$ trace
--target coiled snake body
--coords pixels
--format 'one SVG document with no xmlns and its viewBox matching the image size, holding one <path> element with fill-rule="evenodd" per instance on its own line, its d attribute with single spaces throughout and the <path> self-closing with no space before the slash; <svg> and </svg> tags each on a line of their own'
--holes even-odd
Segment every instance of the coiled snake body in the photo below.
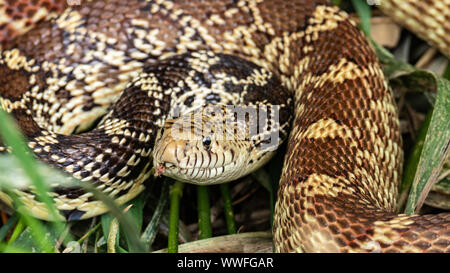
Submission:
<svg viewBox="0 0 450 273">
<path fill-rule="evenodd" d="M 13 113 L 25 134 L 32 139 L 29 144 L 38 157 L 70 173 L 75 177 L 91 181 L 103 190 L 116 196 L 120 203 L 135 197 L 143 188 L 142 183 L 148 176 L 151 168 L 149 160 L 156 132 L 172 107 L 171 102 L 183 94 L 161 92 L 155 84 L 159 82 L 163 88 L 172 88 L 180 73 L 157 75 L 159 65 L 188 52 L 204 50 L 247 60 L 255 67 L 268 71 L 292 94 L 294 113 L 275 212 L 274 231 L 275 250 L 281 252 L 293 251 L 324 252 L 450 251 L 450 214 L 416 216 L 396 215 L 394 211 L 403 155 L 396 107 L 373 50 L 347 14 L 324 1 L 295 0 L 290 1 L 141 1 L 98 0 L 85 2 L 69 8 L 59 17 L 38 24 L 36 28 L 4 45 L 0 61 L 0 95 L 3 109 Z M 104 208 L 83 191 L 56 188 L 56 205 L 68 220 L 86 218 L 104 212 Z M 24 191 L 24 200 L 38 217 L 46 217 L 44 206 L 35 200 L 31 193 Z M 85 129 L 109 110 L 108 114 L 94 131 L 83 135 L 65 136 Z M 137 103 L 151 96 L 156 104 Z"/>
</svg>

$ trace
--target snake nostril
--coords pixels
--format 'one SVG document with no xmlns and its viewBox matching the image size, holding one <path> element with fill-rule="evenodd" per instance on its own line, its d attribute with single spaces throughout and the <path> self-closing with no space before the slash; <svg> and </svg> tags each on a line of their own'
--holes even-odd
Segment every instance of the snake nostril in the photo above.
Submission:
<svg viewBox="0 0 450 273">
<path fill-rule="evenodd" d="M 176 142 L 172 142 L 170 143 L 164 147 L 163 151 L 160 154 L 160 158 L 158 158 L 158 161 L 165 164 L 170 164 L 177 165 L 178 161 L 178 154 L 177 156 L 178 149 L 178 145 Z"/>
</svg>

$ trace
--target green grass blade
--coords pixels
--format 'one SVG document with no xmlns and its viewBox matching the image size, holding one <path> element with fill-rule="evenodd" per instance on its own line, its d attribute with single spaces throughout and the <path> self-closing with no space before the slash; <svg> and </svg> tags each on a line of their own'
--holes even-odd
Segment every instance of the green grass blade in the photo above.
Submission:
<svg viewBox="0 0 450 273">
<path fill-rule="evenodd" d="M 110 253 L 116 253 L 116 247 L 118 247 L 119 235 L 120 234 L 119 229 L 119 224 L 117 218 L 113 218 L 111 222 L 110 223 L 108 231 L 107 248 L 107 252 Z"/>
<path fill-rule="evenodd" d="M 35 229 L 32 225 L 28 225 L 24 230 L 13 243 L 9 244 L 9 246 L 20 247 L 31 250 L 30 252 L 40 253 L 44 251 L 47 253 L 58 252 L 56 245 L 58 244 L 58 237 L 60 236 L 51 225 L 43 225 L 43 233 L 40 235 L 44 238 L 41 239 L 41 244 L 36 244 L 35 233 Z M 44 249 L 48 247 L 48 249 Z"/>
<path fill-rule="evenodd" d="M 145 246 L 146 249 L 150 249 L 157 234 L 160 222 L 163 217 L 165 209 L 166 209 L 168 201 L 169 187 L 169 183 L 166 178 L 163 183 L 159 200 L 156 208 L 153 214 L 152 218 L 147 226 L 141 236 L 141 240 Z"/>
<path fill-rule="evenodd" d="M 448 80 L 450 80 L 450 61 L 449 59 L 448 64 L 444 72 L 443 77 L 444 78 Z"/>
<path fill-rule="evenodd" d="M 236 232 L 236 224 L 234 220 L 234 215 L 232 203 L 231 196 L 228 183 L 222 183 L 224 184 L 220 184 L 220 187 L 224 204 L 224 212 L 228 234 L 235 234 Z"/>
<path fill-rule="evenodd" d="M 12 232 L 11 237 L 9 239 L 8 244 L 12 244 L 19 236 L 23 231 L 25 229 L 25 225 L 23 219 L 21 218 L 19 218 L 17 222 L 17 224 Z"/>
<path fill-rule="evenodd" d="M 371 8 L 368 4 L 367 1 L 357 0 L 352 0 L 353 7 L 354 7 L 359 16 L 361 21 L 360 26 L 360 27 L 365 34 L 369 37 L 370 37 L 371 27 Z"/>
<path fill-rule="evenodd" d="M 48 194 L 49 188 L 46 184 L 41 174 L 39 173 L 36 162 L 32 156 L 32 154 L 29 150 L 25 140 L 16 124 L 13 120 L 7 113 L 0 109 L 0 135 L 7 146 L 11 147 L 13 155 L 17 158 L 18 162 L 26 174 L 31 180 L 36 190 L 37 195 L 47 207 L 50 214 L 50 218 L 54 220 L 55 228 L 61 233 L 64 229 L 64 224 L 60 223 L 61 218 L 52 199 Z"/>
<path fill-rule="evenodd" d="M 0 253 L 27 253 L 31 252 L 30 249 L 27 249 L 23 247 L 7 245 L 7 244 L 0 242 Z"/>
<path fill-rule="evenodd" d="M 407 158 L 404 169 L 403 177 L 400 190 L 398 206 L 402 207 L 406 201 L 415 177 L 417 168 L 423 148 L 423 147 L 431 119 L 433 110 L 430 110 L 427 115 L 415 141 L 414 145 L 410 154 Z"/>
<path fill-rule="evenodd" d="M 85 190 L 93 193 L 95 199 L 102 201 L 109 209 L 111 217 L 117 217 L 123 231 L 129 237 L 128 240 L 130 251 L 139 252 L 145 252 L 145 249 L 140 242 L 138 235 L 139 230 L 130 217 L 130 216 L 123 213 L 123 209 L 116 204 L 115 200 L 98 190 L 92 185 L 88 183 L 83 183 L 72 178 L 60 171 L 48 167 L 42 164 L 39 164 L 37 169 L 45 179 L 46 183 L 53 183 L 56 181 L 63 181 L 72 186 L 79 187 Z M 26 180 L 25 173 L 19 171 L 23 169 L 17 168 L 14 164 L 10 164 L 9 169 L 10 174 L 18 181 Z M 3 163 L 0 167 L 0 172 L 5 172 L 4 163 L 13 161 L 8 159 L 12 159 L 11 156 L 6 155 L 4 156 L 0 156 L 0 163 Z M 10 189 L 9 195 L 14 198 L 13 202 L 18 208 L 21 203 L 19 198 L 15 197 L 14 193 Z M 9 176 L 0 175 L 0 186 L 10 185 L 4 181 Z M 38 225 L 39 225 L 39 221 L 33 218 L 29 220 Z M 101 220 L 107 219 L 105 217 L 110 217 L 109 214 L 104 214 Z M 73 241 L 70 236 L 64 241 Z M 38 226 L 37 230 L 43 230 L 43 228 Z M 25 211 L 25 207 L 20 210 Z M 108 232 L 103 233 L 108 235 Z"/>
<path fill-rule="evenodd" d="M 101 225 L 101 223 L 98 223 L 98 224 L 86 232 L 83 236 L 78 239 L 77 243 L 81 245 L 84 241 L 85 240 L 91 236 L 94 232 L 98 230 Z"/>
<path fill-rule="evenodd" d="M 13 227 L 16 222 L 17 222 L 18 218 L 16 214 L 13 215 L 13 216 L 9 218 L 7 222 L 2 226 L 0 228 L 0 242 L 4 240 L 8 233 Z"/>
<path fill-rule="evenodd" d="M 333 5 L 340 6 L 342 1 L 343 0 L 331 0 L 331 2 Z"/>
<path fill-rule="evenodd" d="M 427 132 L 423 143 L 423 147 L 417 164 L 413 162 L 418 160 L 406 158 L 407 166 L 404 172 L 407 176 L 404 181 L 411 180 L 412 173 L 414 173 L 414 177 L 405 210 L 406 214 L 410 214 L 418 211 L 432 186 L 435 183 L 449 150 L 450 134 L 450 85 L 449 81 L 440 77 L 429 71 L 419 70 L 408 64 L 397 60 L 385 49 L 372 41 L 378 56 L 383 65 L 383 70 L 386 76 L 393 82 L 400 85 L 410 91 L 421 92 L 425 95 L 432 94 L 437 94 L 433 101 L 433 96 L 429 96 L 431 104 L 434 104 Z M 407 187 L 409 182 L 401 187 Z M 419 143 L 422 138 L 418 138 Z M 417 157 L 417 155 L 411 155 Z"/>
<path fill-rule="evenodd" d="M 138 232 L 139 235 L 142 228 L 143 216 L 143 194 L 140 194 L 139 196 L 128 202 L 123 206 L 126 207 L 131 206 L 129 209 L 125 214 L 129 215 L 130 222 Z M 127 243 L 128 248 L 130 252 L 138 252 L 138 249 L 135 249 L 132 238 L 130 236 L 131 234 L 124 232 L 124 237 Z M 144 246 L 141 241 L 142 248 Z M 132 235 L 133 236 L 135 237 L 135 235 Z"/>
<path fill-rule="evenodd" d="M 199 235 L 199 239 L 204 239 L 212 237 L 212 232 L 210 214 L 210 206 L 208 188 L 207 186 L 197 186 L 197 193 L 198 215 Z"/>
<path fill-rule="evenodd" d="M 114 216 L 109 213 L 108 213 L 101 215 L 100 220 L 104 238 L 107 244 L 107 251 L 109 252 L 111 249 L 111 240 L 109 236 L 110 236 L 110 227 L 111 227 Z"/>
<path fill-rule="evenodd" d="M 181 196 L 183 191 L 184 183 L 177 181 L 172 186 L 170 189 L 170 213 L 169 224 L 168 247 L 168 253 L 178 253 L 178 238 L 179 216 L 179 209 Z"/>
<path fill-rule="evenodd" d="M 450 81 L 436 77 L 437 96 L 428 130 L 414 180 L 411 189 L 405 212 L 409 214 L 416 212 L 420 209 L 429 191 L 436 180 L 447 156 L 450 148 Z"/>
<path fill-rule="evenodd" d="M 3 190 L 12 198 L 14 203 L 16 207 L 16 212 L 20 215 L 21 219 L 24 222 L 24 226 L 28 227 L 30 236 L 34 240 L 32 245 L 41 250 L 47 253 L 52 253 L 56 251 L 48 238 L 46 238 L 46 234 L 48 234 L 47 230 L 42 222 L 30 216 L 28 209 L 17 196 L 14 192 L 8 190 L 7 188 Z M 56 237 L 51 240 L 56 242 Z M 10 243 L 13 244 L 15 239 Z M 17 238 L 19 239 L 21 232 Z M 58 233 L 61 234 L 62 232 Z"/>
<path fill-rule="evenodd" d="M 65 229 L 65 224 L 61 220 L 62 218 L 49 194 L 49 188 L 39 170 L 38 165 L 27 145 L 25 140 L 15 122 L 7 113 L 0 109 L 0 135 L 5 145 L 11 148 L 12 153 L 18 164 L 30 180 L 36 191 L 37 196 L 46 206 L 49 212 L 49 217 L 54 220 L 51 224 L 58 234 L 62 234 Z M 24 214 L 28 213 L 28 210 L 23 206 L 19 198 L 13 198 L 16 208 L 22 215 L 28 226 L 33 229 L 32 233 L 34 239 L 41 240 L 43 232 L 43 225 L 39 224 L 39 221 Z M 46 243 L 35 241 L 47 252 L 54 252 L 53 248 Z M 64 243 L 72 239 L 70 235 L 65 237 Z M 9 192 L 14 195 L 11 190 L 5 190 Z"/>
<path fill-rule="evenodd" d="M 124 232 L 129 236 L 130 250 L 132 252 L 146 252 L 144 246 L 140 241 L 138 236 L 139 232 L 131 219 L 130 220 L 130 216 L 123 212 L 122 208 L 118 206 L 113 198 L 98 190 L 91 185 L 86 183 L 78 183 L 82 188 L 92 193 L 96 199 L 101 201 L 107 206 L 109 210 L 109 214 L 102 215 L 102 225 L 104 229 L 104 234 L 109 234 L 109 230 L 105 230 L 104 219 L 110 219 L 107 217 L 112 217 L 117 218 L 117 220 Z"/>
</svg>

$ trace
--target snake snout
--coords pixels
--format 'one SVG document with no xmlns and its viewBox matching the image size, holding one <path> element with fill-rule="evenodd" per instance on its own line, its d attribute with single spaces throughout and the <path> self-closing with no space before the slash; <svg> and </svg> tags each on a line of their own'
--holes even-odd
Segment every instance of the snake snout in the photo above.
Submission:
<svg viewBox="0 0 450 273">
<path fill-rule="evenodd" d="M 158 165 L 163 165 L 166 167 L 172 167 L 178 165 L 180 156 L 179 154 L 180 150 L 180 148 L 179 150 L 180 144 L 175 141 L 172 141 L 165 145 L 161 151 L 157 151 L 155 154 L 154 162 L 155 166 Z"/>
</svg>

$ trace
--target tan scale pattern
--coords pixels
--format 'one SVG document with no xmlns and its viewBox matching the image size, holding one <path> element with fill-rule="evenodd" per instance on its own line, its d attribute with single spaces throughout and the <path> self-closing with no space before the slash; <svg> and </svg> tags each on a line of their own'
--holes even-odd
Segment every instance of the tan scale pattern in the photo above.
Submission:
<svg viewBox="0 0 450 273">
<path fill-rule="evenodd" d="M 87 128 L 97 118 L 104 114 L 109 105 L 117 100 L 121 91 L 145 66 L 189 50 L 208 49 L 245 58 L 277 75 L 294 96 L 295 115 L 276 205 L 274 225 L 275 250 L 281 252 L 329 252 L 450 251 L 449 214 L 418 216 L 395 215 L 394 210 L 403 157 L 396 108 L 374 53 L 363 36 L 344 12 L 320 0 L 268 1 L 141 1 L 97 0 L 69 9 L 57 20 L 42 22 L 34 29 L 4 45 L 0 60 L 1 85 L 11 89 L 0 89 L 2 107 L 11 111 L 25 110 L 26 98 L 31 96 L 39 102 L 30 109 L 40 126 L 54 132 L 67 134 Z M 119 180 L 98 186 L 111 191 L 127 186 L 136 188 L 119 197 L 123 201 L 134 197 L 142 188 L 141 182 L 130 186 Z M 88 212 L 84 218 L 103 212 L 92 201 L 84 203 L 76 199 L 71 206 L 69 200 L 61 201 L 70 209 L 74 207 Z M 93 166 L 81 160 L 67 166 L 67 171 L 81 177 L 80 166 L 94 175 Z M 133 136 L 123 130 L 122 134 L 113 136 L 110 143 L 121 144 L 124 135 L 144 142 L 147 138 L 144 132 Z M 408 8 L 397 14 L 403 17 L 421 9 L 417 1 L 405 1 Z M 448 1 L 427 1 L 428 8 L 436 4 L 435 10 L 448 10 Z M 36 210 L 36 215 L 46 215 L 39 204 L 29 195 L 25 200 Z M 30 144 L 36 153 L 51 153 L 51 145 Z M 438 44 L 445 54 L 449 44 L 437 29 Z M 135 156 L 147 156 L 151 150 L 139 149 Z M 103 156 L 112 156 L 115 151 L 105 146 Z M 387 1 L 381 7 L 396 7 L 396 1 Z M 50 160 L 62 161 L 64 157 L 49 155 Z M 145 170 L 136 181 L 142 181 L 149 174 Z M 53 140 L 50 135 L 41 139 L 42 144 Z M 126 121 L 109 121 L 117 127 Z M 435 18 L 442 21 L 442 16 L 430 10 Z M 117 173 L 127 175 L 126 167 Z M 423 24 L 428 29 L 437 25 Z M 135 157 L 127 160 L 132 166 Z M 94 161 L 104 162 L 102 156 Z"/>
<path fill-rule="evenodd" d="M 22 34 L 28 31 L 36 25 L 39 22 L 55 16 L 67 7 L 67 1 L 53 0 L 35 0 L 31 5 L 29 0 L 0 0 L 0 44 L 13 39 L 17 36 Z"/>
<path fill-rule="evenodd" d="M 445 55 L 450 58 L 450 38 L 448 34 L 450 29 L 450 0 L 388 0 L 380 0 L 380 9 L 396 21 L 410 30 L 437 48 Z"/>
</svg>

